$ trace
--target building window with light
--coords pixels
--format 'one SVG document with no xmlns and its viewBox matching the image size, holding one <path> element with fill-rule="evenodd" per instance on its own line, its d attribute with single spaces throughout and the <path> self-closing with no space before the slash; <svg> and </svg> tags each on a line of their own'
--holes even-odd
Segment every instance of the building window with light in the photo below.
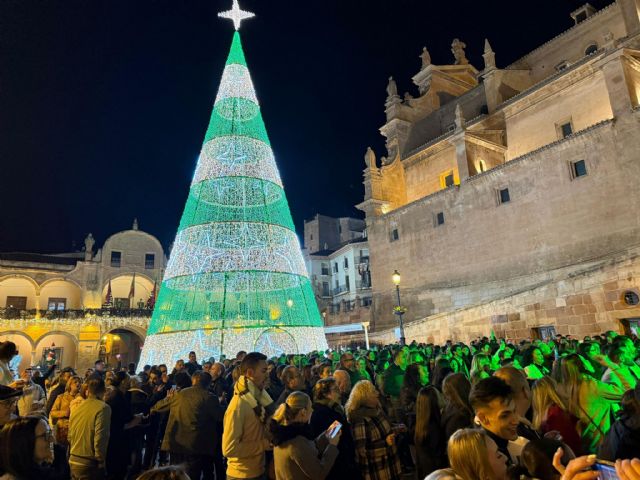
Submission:
<svg viewBox="0 0 640 480">
<path fill-rule="evenodd" d="M 67 299 L 65 298 L 58 298 L 50 297 L 48 300 L 48 310 L 53 311 L 62 311 L 66 309 L 66 303 Z"/>
</svg>

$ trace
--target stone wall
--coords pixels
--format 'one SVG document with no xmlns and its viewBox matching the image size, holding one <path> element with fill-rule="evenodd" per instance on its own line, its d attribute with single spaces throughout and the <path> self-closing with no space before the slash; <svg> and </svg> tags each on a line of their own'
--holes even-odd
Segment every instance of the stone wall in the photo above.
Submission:
<svg viewBox="0 0 640 480">
<path fill-rule="evenodd" d="M 368 230 L 371 259 L 375 328 L 384 328 L 396 322 L 390 313 L 396 302 L 390 276 L 396 268 L 402 273 L 403 300 L 408 308 L 407 319 L 411 321 L 445 311 L 492 300 L 540 283 L 535 274 L 545 278 L 553 278 L 552 271 L 602 257 L 635 245 L 640 237 L 640 198 L 635 180 L 640 175 L 638 121 L 636 114 L 618 128 L 617 121 L 605 121 L 484 173 L 470 177 L 459 186 L 441 191 L 379 217 L 368 217 Z M 571 161 L 585 160 L 588 172 L 584 177 L 571 179 Z M 498 204 L 497 190 L 501 188 L 509 188 L 511 200 L 508 204 Z M 439 212 L 444 212 L 445 224 L 437 227 L 433 217 Z M 398 227 L 399 240 L 391 242 L 389 228 Z M 452 295 L 431 295 L 437 289 L 451 289 Z"/>
<path fill-rule="evenodd" d="M 508 338 L 517 341 L 536 336 L 535 328 L 550 326 L 555 328 L 556 333 L 573 335 L 579 338 L 612 330 L 622 333 L 628 325 L 626 320 L 640 318 L 640 306 L 627 305 L 624 301 L 624 294 L 631 291 L 640 296 L 640 246 L 626 252 L 610 256 L 576 267 L 564 269 L 556 279 L 542 282 L 536 287 L 471 307 L 454 309 L 406 324 L 405 329 L 407 341 L 431 342 L 442 343 L 449 339 L 466 342 L 482 336 L 489 336 L 492 329 L 500 337 Z M 393 328 L 369 334 L 372 342 L 390 343 L 396 340 Z"/>
</svg>

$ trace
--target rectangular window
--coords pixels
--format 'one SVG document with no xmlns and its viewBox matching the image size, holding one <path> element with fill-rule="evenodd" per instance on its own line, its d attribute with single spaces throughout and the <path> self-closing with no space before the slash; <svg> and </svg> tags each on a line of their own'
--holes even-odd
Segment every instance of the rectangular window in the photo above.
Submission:
<svg viewBox="0 0 640 480">
<path fill-rule="evenodd" d="M 344 268 L 347 269 L 349 268 L 349 264 L 348 259 L 346 256 L 344 259 Z"/>
<path fill-rule="evenodd" d="M 325 275 L 329 275 L 329 267 L 326 263 L 322 263 L 321 266 L 321 274 L 327 276 Z"/>
<path fill-rule="evenodd" d="M 399 233 L 397 228 L 394 228 L 391 233 L 391 241 L 395 241 L 399 239 Z"/>
<path fill-rule="evenodd" d="M 440 212 L 436 214 L 436 225 L 439 226 L 444 224 L 445 222 L 444 213 L 442 212 Z"/>
<path fill-rule="evenodd" d="M 327 282 L 323 282 L 322 285 L 322 296 L 325 297 L 329 297 L 330 295 L 329 283 Z"/>
<path fill-rule="evenodd" d="M 350 279 L 348 275 L 346 276 L 345 277 L 345 282 L 346 290 L 349 291 L 350 289 Z"/>
<path fill-rule="evenodd" d="M 567 122 L 560 125 L 559 129 L 560 127 L 561 138 L 565 138 L 569 136 L 573 133 L 571 122 Z"/>
<path fill-rule="evenodd" d="M 499 190 L 499 202 L 500 204 L 507 203 L 510 201 L 510 197 L 509 190 L 508 188 L 504 188 Z"/>
<path fill-rule="evenodd" d="M 112 251 L 111 253 L 111 257 L 110 261 L 111 263 L 111 267 L 119 268 L 121 265 L 121 259 L 122 255 L 121 252 L 116 251 Z"/>
<path fill-rule="evenodd" d="M 454 185 L 454 177 L 453 173 L 449 173 L 451 174 L 446 175 L 444 180 L 445 186 L 446 187 L 450 187 L 448 186 Z"/>
<path fill-rule="evenodd" d="M 154 269 L 155 267 L 155 254 L 151 253 L 152 254 L 145 254 L 145 269 Z"/>
<path fill-rule="evenodd" d="M 572 178 L 576 178 L 587 175 L 587 171 L 586 164 L 584 160 L 578 160 L 580 161 L 572 162 L 571 166 L 572 174 Z"/>
<path fill-rule="evenodd" d="M 334 266 L 333 270 L 335 274 L 336 273 L 338 272 L 338 263 L 336 262 L 334 262 Z"/>
<path fill-rule="evenodd" d="M 26 310 L 27 301 L 27 297 L 19 296 L 7 296 L 6 303 L 6 308 L 13 308 L 19 310 Z"/>
<path fill-rule="evenodd" d="M 66 298 L 58 298 L 50 297 L 48 300 L 48 310 L 54 310 L 62 311 L 66 309 Z"/>
</svg>

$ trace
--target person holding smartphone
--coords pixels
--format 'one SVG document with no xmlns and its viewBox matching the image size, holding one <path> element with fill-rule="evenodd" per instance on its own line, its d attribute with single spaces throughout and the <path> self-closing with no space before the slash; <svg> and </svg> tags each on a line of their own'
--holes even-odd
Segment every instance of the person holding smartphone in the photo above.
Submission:
<svg viewBox="0 0 640 480">
<path fill-rule="evenodd" d="M 269 423 L 269 429 L 272 435 L 276 478 L 280 479 L 303 480 L 324 480 L 331 470 L 338 455 L 337 447 L 342 433 L 342 423 L 335 422 L 315 439 L 309 422 L 312 412 L 312 404 L 308 394 L 296 390 L 288 396 L 283 404 L 279 406 Z"/>
</svg>

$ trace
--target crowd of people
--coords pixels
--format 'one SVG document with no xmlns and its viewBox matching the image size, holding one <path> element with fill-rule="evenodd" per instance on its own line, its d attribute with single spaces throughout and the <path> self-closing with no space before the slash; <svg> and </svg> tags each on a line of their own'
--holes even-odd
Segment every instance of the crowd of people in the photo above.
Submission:
<svg viewBox="0 0 640 480">
<path fill-rule="evenodd" d="M 484 337 L 469 343 L 389 345 L 268 358 L 259 352 L 239 352 L 235 358 L 210 358 L 200 364 L 194 352 L 174 365 L 146 365 L 138 372 L 134 363 L 125 368 L 109 368 L 100 360 L 82 375 L 68 367 L 29 368 L 18 372 L 9 368 L 18 352 L 14 342 L 0 343 L 0 480 L 115 479 L 275 479 L 279 480 L 318 479 L 379 480 L 409 478 L 425 479 L 500 480 L 523 478 L 546 480 L 576 480 L 606 478 L 605 469 L 623 480 L 640 480 L 640 346 L 640 339 L 609 333 L 579 340 L 562 336 L 546 340 L 513 342 Z"/>
</svg>

